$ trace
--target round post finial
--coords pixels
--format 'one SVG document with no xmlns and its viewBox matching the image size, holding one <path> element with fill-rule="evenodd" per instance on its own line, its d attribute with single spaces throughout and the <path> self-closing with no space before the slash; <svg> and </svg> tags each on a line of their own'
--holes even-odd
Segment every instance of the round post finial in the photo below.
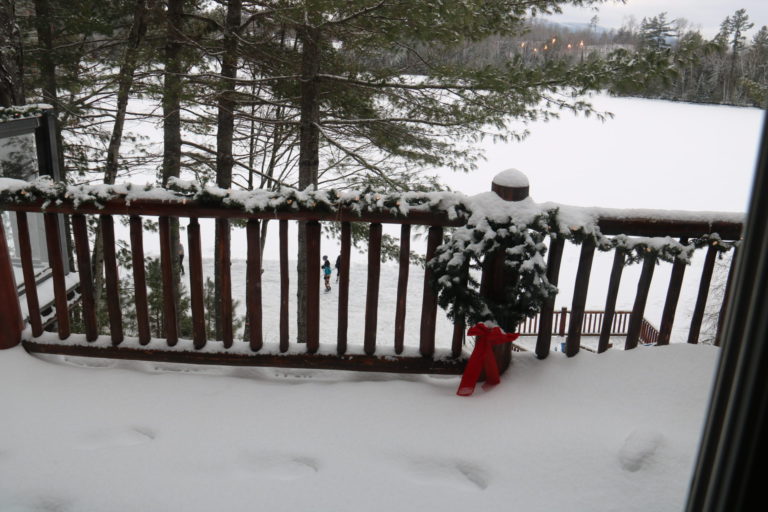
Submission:
<svg viewBox="0 0 768 512">
<path fill-rule="evenodd" d="M 529 182 L 527 176 L 517 169 L 511 168 L 497 174 L 494 178 L 492 184 L 492 190 L 503 199 L 509 201 L 519 201 L 529 197 Z"/>
</svg>

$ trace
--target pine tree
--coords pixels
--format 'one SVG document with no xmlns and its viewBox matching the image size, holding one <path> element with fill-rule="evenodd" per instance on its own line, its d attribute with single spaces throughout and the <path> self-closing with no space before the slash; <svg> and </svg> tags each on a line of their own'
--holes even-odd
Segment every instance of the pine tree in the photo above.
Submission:
<svg viewBox="0 0 768 512">
<path fill-rule="evenodd" d="M 729 47 L 731 52 L 729 71 L 726 78 L 723 83 L 723 100 L 727 103 L 731 101 L 736 95 L 736 87 L 737 83 L 736 76 L 740 53 L 745 47 L 746 37 L 744 33 L 753 27 L 753 23 L 749 22 L 749 17 L 746 13 L 746 9 L 738 9 L 733 16 L 728 17 L 722 22 L 719 35 Z"/>
<path fill-rule="evenodd" d="M 25 104 L 25 99 L 23 79 L 23 50 L 20 30 L 16 19 L 15 4 L 14 0 L 0 0 L 0 106 L 6 107 Z"/>
<path fill-rule="evenodd" d="M 663 12 L 658 15 L 651 18 L 643 18 L 640 28 L 640 48 L 646 50 L 659 50 L 671 48 L 670 42 L 676 33 L 673 25 L 676 20 L 667 20 L 667 13 Z"/>
</svg>

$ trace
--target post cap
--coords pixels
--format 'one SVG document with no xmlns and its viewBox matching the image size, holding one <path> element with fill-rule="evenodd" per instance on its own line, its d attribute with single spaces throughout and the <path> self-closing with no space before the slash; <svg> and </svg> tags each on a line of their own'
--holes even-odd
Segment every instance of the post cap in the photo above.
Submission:
<svg viewBox="0 0 768 512">
<path fill-rule="evenodd" d="M 492 190 L 503 199 L 509 201 L 519 201 L 528 197 L 529 193 L 529 182 L 527 176 L 517 169 L 511 168 L 498 173 L 494 178 L 492 184 Z"/>
</svg>

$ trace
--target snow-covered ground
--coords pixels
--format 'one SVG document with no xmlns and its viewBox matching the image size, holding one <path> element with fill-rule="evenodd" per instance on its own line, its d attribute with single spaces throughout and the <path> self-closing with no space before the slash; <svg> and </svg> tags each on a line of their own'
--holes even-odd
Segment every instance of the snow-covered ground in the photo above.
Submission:
<svg viewBox="0 0 768 512">
<path fill-rule="evenodd" d="M 176 367 L 171 365 L 70 359 L 47 362 L 27 354 L 19 347 L 0 353 L 0 511 L 94 512 L 251 510 L 286 511 L 405 511 L 524 510 L 532 512 L 682 511 L 700 434 L 718 348 L 682 344 L 595 355 L 584 351 L 571 360 L 556 352 L 542 362 L 530 354 L 515 354 L 513 365 L 497 388 L 466 398 L 455 396 L 459 377 L 400 376 L 269 369 Z"/>
</svg>

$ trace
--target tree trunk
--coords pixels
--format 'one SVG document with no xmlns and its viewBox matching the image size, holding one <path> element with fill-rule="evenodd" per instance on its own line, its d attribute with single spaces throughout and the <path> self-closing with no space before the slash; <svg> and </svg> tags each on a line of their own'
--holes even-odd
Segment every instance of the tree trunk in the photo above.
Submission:
<svg viewBox="0 0 768 512">
<path fill-rule="evenodd" d="M 181 159 L 181 113 L 180 115 L 183 64 L 182 59 L 183 40 L 182 29 L 184 0 L 168 0 L 166 16 L 166 41 L 164 65 L 164 77 L 162 107 L 163 111 L 163 136 L 164 146 L 162 170 L 162 185 L 167 186 L 170 177 L 180 177 Z M 172 250 L 176 250 L 180 243 L 179 230 L 179 222 L 177 218 L 172 218 L 170 225 Z M 181 267 L 177 258 L 173 256 L 173 266 L 176 285 L 180 280 Z M 174 293 L 178 312 L 180 302 L 180 289 L 175 285 Z"/>
<path fill-rule="evenodd" d="M 118 85 L 117 106 L 113 128 L 107 152 L 104 179 L 104 184 L 115 184 L 118 172 L 118 162 L 129 95 L 131 89 L 138 60 L 138 50 L 146 31 L 146 0 L 136 0 L 131 28 L 120 68 L 118 79 Z M 96 309 L 100 307 L 104 283 L 103 262 L 103 243 L 100 224 L 95 237 L 93 260 L 93 269 Z M 35 0 L 40 3 L 46 0 Z"/>
<path fill-rule="evenodd" d="M 118 77 L 118 90 L 115 120 L 107 152 L 104 181 L 105 184 L 114 184 L 118 173 L 118 162 L 130 90 L 133 84 L 134 76 L 138 63 L 138 51 L 147 29 L 146 22 L 146 0 L 136 0 L 132 24 Z"/>
<path fill-rule="evenodd" d="M 53 106 L 54 112 L 57 119 L 61 109 L 58 98 L 56 59 L 54 55 L 54 42 L 52 26 L 54 26 L 54 17 L 51 12 L 49 0 L 35 0 L 35 22 L 40 52 L 40 73 L 42 81 L 42 91 L 43 101 Z M 55 157 L 58 161 L 61 180 L 66 182 L 66 168 L 64 162 L 64 149 L 61 125 L 58 121 L 55 125 L 56 144 L 58 151 Z M 64 222 L 66 243 L 71 271 L 75 271 L 75 265 L 74 250 L 71 233 L 70 217 L 66 216 Z"/>
<path fill-rule="evenodd" d="M 15 2 L 11 0 L 0 0 L 0 106 L 6 107 L 25 104 L 25 99 L 23 83 L 23 49 L 20 30 L 16 22 L 15 11 Z"/>
<path fill-rule="evenodd" d="M 166 44 L 165 51 L 163 97 L 162 101 L 163 115 L 163 138 L 164 146 L 162 170 L 162 184 L 166 187 L 169 177 L 178 177 L 180 173 L 181 147 L 181 128 L 180 105 L 181 101 L 182 43 L 181 27 L 183 16 L 183 10 L 184 0 L 168 0 L 166 19 Z"/>
<path fill-rule="evenodd" d="M 242 0 L 228 0 L 223 43 L 223 51 L 218 100 L 216 172 L 217 187 L 227 189 L 232 187 L 232 170 L 234 162 L 232 151 L 234 128 L 234 118 L 235 104 L 234 97 L 238 58 L 238 30 L 241 22 Z M 223 259 L 216 258 L 214 271 L 216 312 L 215 317 L 215 330 L 217 339 L 224 339 L 224 331 L 232 326 L 232 317 L 230 313 L 227 318 L 223 318 L 223 311 L 231 311 L 231 294 L 221 297 L 221 277 L 224 270 L 223 265 L 229 265 L 229 245 L 230 229 L 229 220 L 219 219 L 217 223 L 215 246 L 222 251 L 217 253 L 225 255 Z M 223 301 L 227 301 L 229 307 L 223 308 Z"/>
<path fill-rule="evenodd" d="M 302 47 L 300 98 L 299 189 L 303 190 L 311 186 L 317 187 L 319 163 L 319 84 L 317 78 L 320 67 L 320 44 L 321 32 L 318 28 L 304 26 L 299 29 L 297 35 Z M 297 341 L 301 343 L 307 340 L 306 303 L 307 286 L 319 286 L 319 283 L 307 283 L 307 265 L 320 265 L 320 262 L 310 262 L 305 260 L 306 248 L 306 222 L 299 222 L 298 245 L 299 255 L 297 265 Z"/>
</svg>

